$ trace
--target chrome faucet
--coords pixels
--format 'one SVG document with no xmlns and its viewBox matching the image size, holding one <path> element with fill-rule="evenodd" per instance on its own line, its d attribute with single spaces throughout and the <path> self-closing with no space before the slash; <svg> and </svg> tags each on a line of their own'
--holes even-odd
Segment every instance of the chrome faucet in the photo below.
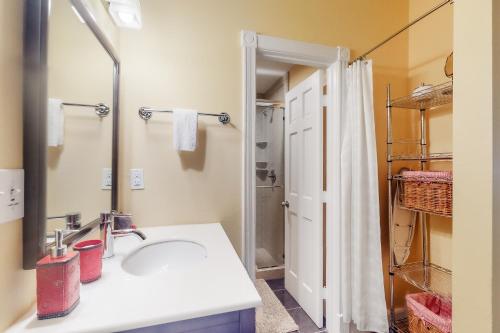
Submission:
<svg viewBox="0 0 500 333">
<path fill-rule="evenodd" d="M 109 258 L 114 256 L 114 238 L 120 237 L 131 236 L 135 236 L 143 240 L 147 239 L 143 232 L 135 229 L 127 229 L 113 230 L 113 222 L 114 214 L 106 212 L 100 215 L 101 220 L 100 225 L 100 237 L 103 242 L 103 253 L 102 258 Z"/>
</svg>

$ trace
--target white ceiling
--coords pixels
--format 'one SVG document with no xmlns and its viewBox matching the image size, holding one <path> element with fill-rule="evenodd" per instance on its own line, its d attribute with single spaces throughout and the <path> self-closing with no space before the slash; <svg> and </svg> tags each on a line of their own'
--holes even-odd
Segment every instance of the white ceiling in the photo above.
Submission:
<svg viewBox="0 0 500 333">
<path fill-rule="evenodd" d="M 277 62 L 266 60 L 261 57 L 257 56 L 256 67 L 256 89 L 258 94 L 262 94 L 267 92 L 272 86 L 286 74 L 293 65 L 291 64 Z"/>
</svg>

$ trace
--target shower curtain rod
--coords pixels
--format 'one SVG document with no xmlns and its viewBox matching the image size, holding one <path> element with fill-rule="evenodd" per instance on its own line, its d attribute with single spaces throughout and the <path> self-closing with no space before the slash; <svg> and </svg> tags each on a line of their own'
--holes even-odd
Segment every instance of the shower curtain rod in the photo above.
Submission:
<svg viewBox="0 0 500 333">
<path fill-rule="evenodd" d="M 366 58 L 366 56 L 385 44 L 412 26 L 439 9 L 443 7 L 447 4 L 453 4 L 453 0 L 445 0 L 445 1 L 437 5 L 427 12 L 423 14 L 390 36 L 355 59 L 348 64 L 350 65 L 357 60 L 361 60 L 365 58 Z"/>
</svg>

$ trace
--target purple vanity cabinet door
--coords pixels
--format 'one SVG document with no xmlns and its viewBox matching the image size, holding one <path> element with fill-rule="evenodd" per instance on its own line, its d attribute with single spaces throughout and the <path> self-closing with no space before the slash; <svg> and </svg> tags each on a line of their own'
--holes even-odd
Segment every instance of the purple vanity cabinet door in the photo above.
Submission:
<svg viewBox="0 0 500 333">
<path fill-rule="evenodd" d="M 221 314 L 192 319 L 170 323 L 129 330 L 120 333 L 255 333 L 255 308 L 231 312 Z"/>
<path fill-rule="evenodd" d="M 252 309 L 242 310 L 244 311 L 239 311 L 240 315 L 240 326 L 239 333 L 255 333 L 255 310 L 253 307 Z"/>
</svg>

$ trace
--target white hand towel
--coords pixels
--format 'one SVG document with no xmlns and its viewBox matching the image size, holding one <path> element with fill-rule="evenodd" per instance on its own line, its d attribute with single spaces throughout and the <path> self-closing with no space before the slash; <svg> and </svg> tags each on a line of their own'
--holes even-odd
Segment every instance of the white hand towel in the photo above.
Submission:
<svg viewBox="0 0 500 333">
<path fill-rule="evenodd" d="M 196 149 L 197 141 L 197 128 L 198 112 L 194 110 L 184 109 L 173 109 L 173 138 L 174 148 L 178 151 L 193 151 Z"/>
<path fill-rule="evenodd" d="M 62 104 L 62 100 L 54 98 L 49 98 L 48 102 L 47 123 L 47 142 L 49 147 L 55 147 L 62 146 L 64 142 L 64 114 Z"/>
</svg>

